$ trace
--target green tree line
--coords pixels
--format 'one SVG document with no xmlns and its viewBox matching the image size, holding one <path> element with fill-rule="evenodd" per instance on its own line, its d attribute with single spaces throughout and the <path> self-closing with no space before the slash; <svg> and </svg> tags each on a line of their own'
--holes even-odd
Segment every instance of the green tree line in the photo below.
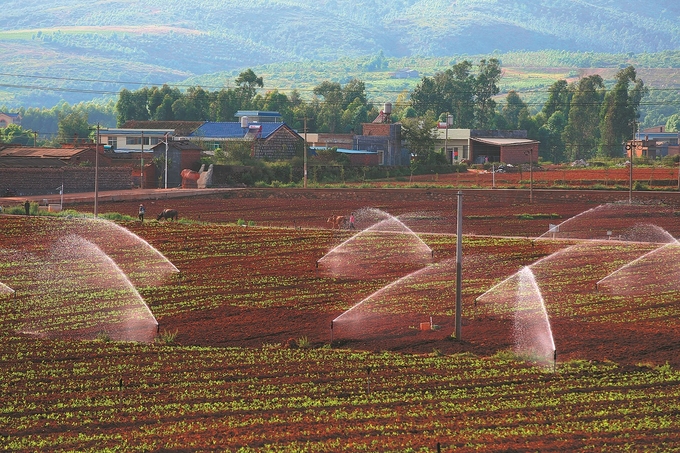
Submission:
<svg viewBox="0 0 680 453">
<path fill-rule="evenodd" d="M 502 71 L 500 61 L 492 58 L 474 64 L 466 59 L 430 77 L 423 77 L 413 90 L 402 92 L 397 99 L 392 116 L 393 121 L 400 121 L 408 148 L 422 160 L 432 163 L 441 161 L 434 153 L 434 126 L 449 117 L 451 127 L 479 129 L 525 129 L 529 138 L 541 141 L 539 155 L 546 161 L 561 162 L 598 157 L 619 157 L 623 155 L 623 143 L 632 136 L 633 129 L 638 123 L 641 100 L 649 91 L 632 66 L 620 69 L 608 88 L 600 75 L 589 75 L 571 83 L 559 79 L 549 87 L 546 99 L 538 112 L 533 112 L 517 91 L 510 90 L 502 101 L 498 96 Z M 234 121 L 237 110 L 264 110 L 281 112 L 285 122 L 298 130 L 303 130 L 306 123 L 309 132 L 361 133 L 361 124 L 372 120 L 379 113 L 367 95 L 365 82 L 353 78 L 344 85 L 326 80 L 314 87 L 312 100 L 305 100 L 295 91 L 288 95 L 276 90 L 262 91 L 264 80 L 249 69 L 237 75 L 234 87 L 211 92 L 199 87 L 191 87 L 184 92 L 166 85 L 133 91 L 121 89 L 117 102 L 103 105 L 81 104 L 74 106 L 62 104 L 52 109 L 21 109 L 23 131 L 8 128 L 1 139 L 5 142 L 26 144 L 35 139 L 34 131 L 54 130 L 48 142 L 68 142 L 77 134 L 80 138 L 98 122 L 105 126 L 115 117 L 118 127 L 129 120 Z M 667 129 L 674 132 L 680 124 L 677 113 L 668 112 Z"/>
<path fill-rule="evenodd" d="M 294 90 L 289 96 L 275 89 L 262 94 L 257 91 L 264 86 L 262 77 L 259 77 L 249 68 L 235 79 L 236 88 L 226 88 L 216 91 L 207 91 L 200 87 L 190 87 L 184 92 L 166 85 L 131 91 L 127 89 L 121 90 L 116 106 L 118 127 L 131 120 L 146 121 L 150 120 L 159 121 L 203 121 L 234 122 L 238 110 L 253 110 L 276 111 L 282 115 L 284 122 L 301 131 L 306 123 L 310 129 L 319 132 L 344 133 L 353 132 L 360 133 L 361 124 L 366 122 L 374 108 L 367 98 L 365 83 L 355 79 L 351 80 L 343 86 L 336 82 L 324 81 L 313 89 L 314 98 L 310 101 L 303 101 L 298 92 Z"/>
</svg>

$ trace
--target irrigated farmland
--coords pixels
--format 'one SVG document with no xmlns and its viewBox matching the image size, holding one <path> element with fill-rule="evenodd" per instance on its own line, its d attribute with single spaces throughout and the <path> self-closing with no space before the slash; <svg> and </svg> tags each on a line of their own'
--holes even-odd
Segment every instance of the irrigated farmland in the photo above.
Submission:
<svg viewBox="0 0 680 453">
<path fill-rule="evenodd" d="M 680 254 L 677 194 L 646 194 L 627 204 L 627 192 L 536 192 L 531 202 L 526 191 L 463 191 L 462 257 L 456 257 L 457 191 L 441 189 L 301 190 L 265 189 L 145 202 L 149 213 L 168 207 L 178 209 L 181 221 L 113 222 L 75 217 L 0 216 L 0 379 L 0 443 L 9 451 L 573 451 L 671 451 L 680 449 L 680 363 L 679 344 Z M 134 213 L 138 200 L 101 203 L 100 212 Z M 462 331 L 455 333 L 457 264 L 461 264 Z M 331 229 L 328 217 L 356 215 L 356 229 Z M 91 205 L 74 205 L 82 213 Z"/>
</svg>

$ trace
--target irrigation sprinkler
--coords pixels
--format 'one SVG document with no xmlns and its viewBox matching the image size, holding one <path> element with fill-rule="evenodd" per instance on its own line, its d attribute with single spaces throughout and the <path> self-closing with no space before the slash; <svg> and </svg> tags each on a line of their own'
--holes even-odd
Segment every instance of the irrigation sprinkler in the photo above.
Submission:
<svg viewBox="0 0 680 453">
<path fill-rule="evenodd" d="M 334 322 L 335 321 L 331 320 L 330 325 L 330 346 L 332 346 L 333 340 L 333 332 Z"/>
<path fill-rule="evenodd" d="M 556 348 L 553 352 L 553 372 L 556 372 L 556 365 L 557 355 Z"/>
</svg>

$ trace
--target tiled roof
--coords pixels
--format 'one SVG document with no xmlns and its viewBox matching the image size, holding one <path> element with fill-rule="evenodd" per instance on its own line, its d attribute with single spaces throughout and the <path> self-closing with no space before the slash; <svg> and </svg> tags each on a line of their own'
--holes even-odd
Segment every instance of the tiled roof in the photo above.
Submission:
<svg viewBox="0 0 680 453">
<path fill-rule="evenodd" d="M 129 120 L 120 128 L 141 129 L 174 129 L 176 135 L 188 135 L 202 125 L 203 121 L 145 121 Z"/>
<path fill-rule="evenodd" d="M 513 146 L 531 144 L 538 144 L 541 142 L 534 140 L 528 139 L 506 138 L 489 138 L 485 137 L 483 138 L 479 137 L 475 137 L 471 140 L 478 142 L 492 145 L 501 146 Z"/>
<path fill-rule="evenodd" d="M 256 134 L 254 127 L 261 127 L 261 131 L 258 136 L 265 139 L 280 128 L 286 125 L 283 123 L 251 123 L 248 128 L 242 128 L 240 122 L 206 122 L 188 136 L 193 137 L 198 137 L 208 139 L 240 139 L 245 138 L 247 134 L 249 138 Z"/>
<path fill-rule="evenodd" d="M 0 167 L 7 168 L 17 168 L 30 167 L 49 168 L 51 167 L 56 168 L 63 167 L 68 164 L 57 158 L 44 158 L 38 159 L 31 157 L 8 157 L 0 156 Z"/>
<path fill-rule="evenodd" d="M 8 147 L 0 150 L 0 157 L 20 157 L 43 158 L 70 158 L 81 153 L 87 149 L 85 148 L 50 148 L 16 147 Z"/>
</svg>

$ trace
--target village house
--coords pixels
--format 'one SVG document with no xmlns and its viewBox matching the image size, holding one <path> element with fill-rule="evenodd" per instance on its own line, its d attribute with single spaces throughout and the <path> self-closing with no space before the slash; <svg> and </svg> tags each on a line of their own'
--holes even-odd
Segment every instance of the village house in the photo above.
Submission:
<svg viewBox="0 0 680 453">
<path fill-rule="evenodd" d="M 276 112 L 248 111 L 240 111 L 235 115 L 239 118 L 239 122 L 205 122 L 187 136 L 182 138 L 200 144 L 203 149 L 221 149 L 228 153 L 229 147 L 236 142 L 240 143 L 247 142 L 251 148 L 251 156 L 258 159 L 275 160 L 284 160 L 293 158 L 298 154 L 302 155 L 304 140 L 299 134 L 280 120 L 281 116 Z"/>
<path fill-rule="evenodd" d="M 402 146 L 401 123 L 392 123 L 391 116 L 392 107 L 391 103 L 385 103 L 383 108 L 372 123 L 364 123 L 362 126 L 362 134 L 355 136 L 355 145 L 354 149 L 368 151 L 376 153 L 377 161 L 377 165 L 396 166 L 402 166 L 409 165 L 410 161 L 410 154 L 407 149 Z"/>
<path fill-rule="evenodd" d="M 652 128 L 648 128 L 636 133 L 634 139 L 627 141 L 625 155 L 630 158 L 632 152 L 634 156 L 639 158 L 643 157 L 653 159 L 680 154 L 680 132 L 667 132 L 664 126 L 657 126 Z"/>
<path fill-rule="evenodd" d="M 6 113 L 0 112 L 0 129 L 5 128 L 11 124 L 21 125 L 21 115 L 14 113 Z"/>
<path fill-rule="evenodd" d="M 436 149 L 443 151 L 448 162 L 454 163 L 463 161 L 478 164 L 489 162 L 505 163 L 515 165 L 538 161 L 538 147 L 539 141 L 528 139 L 526 130 L 483 130 L 447 128 L 445 123 L 440 123 L 435 131 Z"/>
<path fill-rule="evenodd" d="M 129 189 L 131 185 L 131 168 L 113 166 L 112 161 L 104 152 L 103 146 L 96 147 L 92 144 L 72 144 L 57 148 L 39 148 L 8 145 L 0 149 L 0 180 L 3 185 L 0 189 L 4 192 L 16 194 L 15 196 L 56 193 L 63 187 L 64 192 L 89 192 L 94 190 L 95 173 L 97 172 L 100 190 L 109 190 Z"/>
</svg>

